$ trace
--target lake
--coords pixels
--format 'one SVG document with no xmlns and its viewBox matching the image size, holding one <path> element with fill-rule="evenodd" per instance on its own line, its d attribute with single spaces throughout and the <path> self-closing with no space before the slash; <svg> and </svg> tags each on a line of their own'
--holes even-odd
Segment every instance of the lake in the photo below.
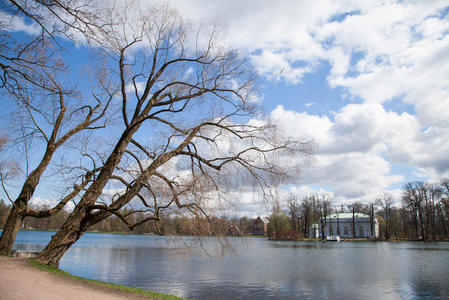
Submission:
<svg viewBox="0 0 449 300">
<path fill-rule="evenodd" d="M 399 242 L 315 242 L 271 241 L 259 238 L 229 238 L 232 249 L 222 252 L 216 239 L 203 239 L 201 246 L 194 238 L 186 237 L 181 241 L 162 236 L 86 233 L 67 253 L 61 261 L 60 268 L 77 276 L 151 290 L 186 297 L 201 299 L 449 299 L 449 243 Z M 28 251 L 40 251 L 50 239 L 53 232 L 33 231 L 20 231 L 13 248 Z M 208 250 L 210 255 L 196 255 L 200 246 Z M 188 251 L 183 243 L 194 245 Z"/>
</svg>

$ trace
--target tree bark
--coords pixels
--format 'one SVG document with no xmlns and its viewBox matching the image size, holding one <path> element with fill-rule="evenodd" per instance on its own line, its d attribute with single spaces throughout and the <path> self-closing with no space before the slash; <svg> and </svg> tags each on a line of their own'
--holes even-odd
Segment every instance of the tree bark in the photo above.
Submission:
<svg viewBox="0 0 449 300">
<path fill-rule="evenodd" d="M 48 145 L 45 154 L 37 168 L 28 175 L 24 183 L 21 191 L 18 197 L 15 201 L 4 227 L 4 229 L 0 238 L 0 253 L 9 255 L 24 217 L 21 214 L 27 207 L 30 200 L 33 195 L 43 173 L 49 164 L 53 154 L 56 149 L 53 145 Z"/>
<path fill-rule="evenodd" d="M 308 207 L 306 208 L 305 217 L 304 233 L 304 237 L 307 237 L 308 219 L 308 215 L 309 213 L 308 209 L 309 211 Z"/>
<path fill-rule="evenodd" d="M 35 259 L 40 262 L 54 267 L 58 267 L 60 260 L 66 252 L 85 232 L 89 226 L 88 221 L 90 210 L 89 206 L 95 203 L 109 179 L 114 169 L 118 164 L 125 151 L 127 146 L 130 142 L 133 135 L 142 124 L 137 124 L 133 129 L 127 130 L 123 133 L 121 138 L 106 162 L 96 181 L 90 186 L 88 190 L 83 196 L 81 200 L 64 224 L 52 238 L 48 245 L 37 255 Z"/>
<path fill-rule="evenodd" d="M 57 268 L 61 259 L 66 252 L 86 231 L 88 227 L 85 221 L 87 214 L 87 206 L 77 206 L 74 211 L 69 217 L 63 225 L 51 239 L 50 243 L 34 258 L 40 262 Z"/>
<path fill-rule="evenodd" d="M 2 234 L 0 238 L 0 254 L 9 255 L 11 251 L 16 237 L 22 223 L 23 217 L 20 213 L 21 210 L 15 206 L 13 206 L 5 224 Z"/>
</svg>

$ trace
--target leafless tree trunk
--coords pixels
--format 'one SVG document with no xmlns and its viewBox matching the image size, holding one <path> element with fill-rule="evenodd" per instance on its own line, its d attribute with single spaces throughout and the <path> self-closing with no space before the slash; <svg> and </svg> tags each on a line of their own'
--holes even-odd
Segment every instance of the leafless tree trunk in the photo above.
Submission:
<svg viewBox="0 0 449 300">
<path fill-rule="evenodd" d="M 303 210 L 304 222 L 304 226 L 303 231 L 304 237 L 307 237 L 307 233 L 310 221 L 309 222 L 310 208 L 310 202 L 308 198 L 304 198 L 302 206 L 303 206 Z"/>
<path fill-rule="evenodd" d="M 447 227 L 444 212 L 443 214 L 442 204 L 440 203 L 438 204 L 437 205 L 437 209 L 440 222 L 440 225 L 442 229 L 442 237 L 445 238 L 447 237 Z"/>
<path fill-rule="evenodd" d="M 320 198 L 320 207 L 321 219 L 320 217 L 321 223 L 321 234 L 322 240 L 326 240 L 325 231 L 325 229 L 327 225 L 327 217 L 330 213 L 330 201 L 324 198 L 326 197 L 324 195 L 321 200 Z"/>
<path fill-rule="evenodd" d="M 355 229 L 356 228 L 355 223 L 355 207 L 353 204 L 352 209 L 352 228 L 353 238 L 356 238 L 356 234 Z"/>
<path fill-rule="evenodd" d="M 443 229 L 443 234 L 444 238 L 448 238 L 448 233 L 447 220 L 449 216 L 449 178 L 443 178 L 440 183 L 441 193 L 440 199 L 439 202 L 439 208 L 441 221 L 441 225 Z"/>
<path fill-rule="evenodd" d="M 298 204 L 297 199 L 297 198 L 294 194 L 290 194 L 289 198 L 288 199 L 289 203 L 290 221 L 292 225 L 292 229 L 294 230 L 296 235 L 298 235 L 299 229 L 299 213 L 300 213 Z"/>
</svg>

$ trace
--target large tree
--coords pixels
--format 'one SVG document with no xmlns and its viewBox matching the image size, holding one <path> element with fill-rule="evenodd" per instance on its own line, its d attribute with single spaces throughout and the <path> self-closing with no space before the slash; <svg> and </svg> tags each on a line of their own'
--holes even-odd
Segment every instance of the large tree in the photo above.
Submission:
<svg viewBox="0 0 449 300">
<path fill-rule="evenodd" d="M 67 32 L 67 28 L 76 28 L 78 16 L 87 16 L 68 5 L 74 1 L 57 1 L 53 3 L 37 1 L 5 1 L 1 6 L 3 18 L 0 22 L 0 67 L 1 71 L 0 82 L 1 91 L 11 107 L 15 107 L 14 115 L 8 120 L 17 127 L 10 132 L 11 142 L 23 146 L 23 155 L 20 159 L 23 175 L 17 195 L 8 192 L 6 183 L 7 177 L 4 173 L 0 174 L 1 185 L 12 207 L 0 238 L 0 254 L 10 252 L 23 219 L 27 216 L 49 217 L 62 209 L 66 203 L 74 198 L 88 183 L 91 177 L 91 172 L 70 172 L 73 176 L 67 186 L 69 191 L 54 208 L 43 210 L 29 210 L 28 205 L 45 172 L 49 167 L 57 152 L 70 139 L 81 132 L 105 126 L 107 108 L 112 99 L 112 94 L 103 94 L 96 87 L 107 85 L 103 76 L 105 72 L 99 69 L 95 78 L 88 83 L 82 82 L 83 88 L 87 85 L 90 89 L 88 94 L 80 90 L 72 76 L 75 69 L 64 61 L 64 49 L 59 35 Z M 18 22 L 24 22 L 23 17 L 34 24 L 28 35 L 12 34 Z M 90 24 L 84 17 L 82 24 Z M 62 21 L 62 16 L 71 22 Z"/>
<path fill-rule="evenodd" d="M 296 175 L 304 156 L 312 152 L 313 144 L 284 138 L 268 118 L 262 118 L 257 108 L 253 74 L 250 67 L 237 51 L 223 47 L 216 25 L 205 26 L 190 24 L 167 6 L 145 9 L 133 7 L 125 3 L 107 11 L 100 25 L 101 31 L 92 32 L 95 55 L 104 62 L 108 72 L 103 94 L 112 96 L 116 104 L 120 104 L 120 123 L 109 127 L 108 138 L 112 145 L 91 156 L 91 165 L 81 166 L 92 171 L 90 182 L 67 220 L 36 259 L 44 263 L 57 266 L 64 253 L 93 225 L 113 215 L 117 216 L 131 229 L 150 220 L 158 221 L 164 211 L 190 215 L 199 219 L 209 219 L 212 212 L 222 209 L 222 205 L 233 201 L 232 195 L 255 186 L 266 192 L 274 185 L 291 175 Z M 145 214 L 136 223 L 133 214 Z M 27 215 L 40 216 L 28 208 Z"/>
</svg>

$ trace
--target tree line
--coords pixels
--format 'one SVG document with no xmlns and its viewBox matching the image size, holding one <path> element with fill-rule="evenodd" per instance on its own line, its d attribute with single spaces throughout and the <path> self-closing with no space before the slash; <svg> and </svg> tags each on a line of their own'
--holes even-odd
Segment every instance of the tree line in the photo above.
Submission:
<svg viewBox="0 0 449 300">
<path fill-rule="evenodd" d="M 272 239 L 286 239 L 291 240 L 309 238 L 309 228 L 314 224 L 323 225 L 324 216 L 339 212 L 359 212 L 369 215 L 370 211 L 370 205 L 374 203 L 375 213 L 379 223 L 379 240 L 444 240 L 449 239 L 449 178 L 443 178 L 440 183 L 413 182 L 407 183 L 404 187 L 400 204 L 394 206 L 391 196 L 385 194 L 369 204 L 355 202 L 350 205 L 335 207 L 330 199 L 325 196 L 319 196 L 315 194 L 299 199 L 294 195 L 288 196 L 288 210 L 284 211 L 278 205 L 274 205 L 273 213 L 268 217 L 267 236 Z M 138 226 L 132 231 L 119 217 L 113 216 L 90 227 L 89 231 L 106 232 L 119 232 L 143 234 L 209 235 L 236 235 L 243 236 L 252 235 L 256 219 L 245 216 L 240 218 L 232 218 L 211 216 L 209 220 L 205 218 L 190 218 L 186 216 L 167 216 L 163 215 L 159 221 L 145 222 Z M 69 215 L 66 210 L 62 210 L 46 219 L 27 217 L 23 222 L 23 229 L 56 230 L 61 227 Z M 0 200 L 0 228 L 3 228 L 10 210 L 11 206 Z M 133 222 L 137 223 L 147 218 L 145 213 L 133 214 Z M 121 213 L 126 214 L 133 210 L 122 209 Z M 48 209 L 47 206 L 39 209 Z"/>
<path fill-rule="evenodd" d="M 418 181 L 405 184 L 401 196 L 401 202 L 394 205 L 392 197 L 386 193 L 367 205 L 357 201 L 349 205 L 336 207 L 332 204 L 332 200 L 324 196 L 310 195 L 300 200 L 295 196 L 291 194 L 287 200 L 289 210 L 280 210 L 279 205 L 275 205 L 268 224 L 268 236 L 273 239 L 301 239 L 309 237 L 309 228 L 314 224 L 325 226 L 325 216 L 338 212 L 359 212 L 369 215 L 372 204 L 379 223 L 379 239 L 384 240 L 404 239 L 409 240 L 449 240 L 449 178 L 444 178 L 438 183 L 431 183 Z"/>
<path fill-rule="evenodd" d="M 226 235 L 249 236 L 253 234 L 254 223 L 257 218 L 251 218 L 247 216 L 230 218 L 225 216 L 220 217 L 212 216 L 209 221 L 205 218 L 196 219 L 185 216 L 167 216 L 163 215 L 159 221 L 147 222 L 143 223 L 132 230 L 117 216 L 113 216 L 98 223 L 89 228 L 89 231 L 96 232 L 127 233 L 143 234 L 176 235 L 199 235 L 203 236 L 216 235 L 222 236 Z M 62 210 L 48 218 L 38 218 L 28 217 L 23 220 L 22 229 L 29 230 L 57 230 L 63 225 L 70 213 L 65 210 Z M 6 204 L 4 200 L 0 198 L 0 230 L 5 225 L 7 217 L 12 207 Z M 144 213 L 140 213 L 133 216 L 134 222 L 138 222 L 148 217 Z M 123 209 L 120 213 L 125 214 L 132 210 Z M 49 209 L 45 205 L 34 209 Z"/>
</svg>

